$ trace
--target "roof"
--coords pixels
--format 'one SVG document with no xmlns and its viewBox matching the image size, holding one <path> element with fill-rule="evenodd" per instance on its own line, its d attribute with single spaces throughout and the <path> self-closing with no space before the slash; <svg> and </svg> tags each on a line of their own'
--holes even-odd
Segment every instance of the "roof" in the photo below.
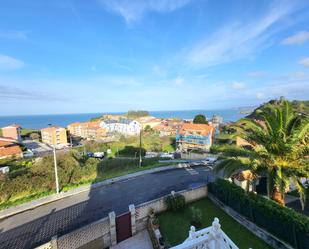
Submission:
<svg viewBox="0 0 309 249">
<path fill-rule="evenodd" d="M 251 180 L 255 179 L 255 175 L 249 170 L 246 170 L 242 171 L 233 175 L 232 174 L 232 178 L 233 178 L 239 181 L 250 180 Z"/>
<path fill-rule="evenodd" d="M 12 155 L 21 154 L 22 152 L 21 148 L 17 145 L 13 145 L 11 146 L 0 148 L 0 157 L 10 156 Z"/>
<path fill-rule="evenodd" d="M 206 124 L 200 124 L 184 123 L 179 130 L 180 135 L 186 131 L 197 131 L 201 132 L 201 135 L 207 136 L 214 131 L 214 127 L 210 125 Z"/>
<path fill-rule="evenodd" d="M 12 128 L 21 128 L 21 126 L 17 124 L 12 124 L 10 125 L 9 125 L 5 127 L 1 128 L 3 129 Z"/>
<path fill-rule="evenodd" d="M 0 140 L 0 147 L 2 147 L 14 144 L 13 142 L 2 140 Z"/>
<path fill-rule="evenodd" d="M 125 119 L 115 120 L 109 119 L 111 120 L 106 120 L 102 122 L 105 122 L 107 124 L 120 123 L 125 124 L 129 124 L 134 120 L 129 119 Z"/>
<path fill-rule="evenodd" d="M 40 130 L 43 131 L 49 132 L 57 129 L 65 129 L 65 128 L 57 126 L 50 126 L 52 127 L 47 127 Z"/>
<path fill-rule="evenodd" d="M 16 139 L 15 139 L 11 137 L 0 137 L 0 142 L 4 141 L 7 142 L 13 143 L 16 142 Z"/>
</svg>

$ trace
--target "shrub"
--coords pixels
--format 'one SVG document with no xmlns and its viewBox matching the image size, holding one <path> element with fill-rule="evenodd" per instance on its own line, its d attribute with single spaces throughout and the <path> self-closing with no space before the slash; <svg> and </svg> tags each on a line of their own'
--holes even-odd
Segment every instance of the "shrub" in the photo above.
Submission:
<svg viewBox="0 0 309 249">
<path fill-rule="evenodd" d="M 302 249 L 309 248 L 309 218 L 289 208 L 281 206 L 273 201 L 252 193 L 246 194 L 244 190 L 236 185 L 225 180 L 219 179 L 214 183 L 209 184 L 209 191 L 224 203 L 246 217 L 254 223 L 264 228 L 275 235 L 289 243 L 294 247 L 298 249 Z"/>
<path fill-rule="evenodd" d="M 202 224 L 202 214 L 201 210 L 193 207 L 190 208 L 191 216 L 191 225 L 195 226 L 196 228 L 200 228 Z"/>
<path fill-rule="evenodd" d="M 164 200 L 168 210 L 177 211 L 175 210 L 182 209 L 185 205 L 185 199 L 183 195 L 179 194 L 173 194 L 175 195 L 170 194 L 172 195 L 167 196 Z"/>
</svg>

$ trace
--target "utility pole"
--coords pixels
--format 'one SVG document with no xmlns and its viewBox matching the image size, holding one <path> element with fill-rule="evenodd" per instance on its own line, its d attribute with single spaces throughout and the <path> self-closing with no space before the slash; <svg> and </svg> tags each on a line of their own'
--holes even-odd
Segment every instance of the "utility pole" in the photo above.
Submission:
<svg viewBox="0 0 309 249">
<path fill-rule="evenodd" d="M 56 151 L 54 137 L 53 135 L 52 138 L 53 151 L 54 165 L 55 176 L 56 186 L 56 193 L 59 194 L 59 186 L 58 175 L 57 166 Z M 47 125 L 51 128 L 53 126 L 50 124 Z"/>
<path fill-rule="evenodd" d="M 139 154 L 139 165 L 141 168 L 142 162 L 142 147 L 141 149 L 142 145 L 142 129 L 141 127 L 140 134 L 140 139 Z"/>
</svg>

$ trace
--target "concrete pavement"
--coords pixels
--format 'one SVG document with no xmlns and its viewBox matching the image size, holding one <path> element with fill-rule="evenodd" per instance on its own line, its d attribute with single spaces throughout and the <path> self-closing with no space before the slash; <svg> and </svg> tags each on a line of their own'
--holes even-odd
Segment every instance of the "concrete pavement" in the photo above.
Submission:
<svg viewBox="0 0 309 249">
<path fill-rule="evenodd" d="M 129 203 L 137 205 L 165 195 L 169 193 L 173 190 L 178 191 L 192 187 L 202 183 L 206 183 L 212 176 L 212 172 L 204 167 L 198 167 L 193 169 L 178 169 L 160 172 L 151 173 L 139 176 L 135 178 L 115 183 L 110 185 L 92 189 L 45 205 L 40 206 L 32 210 L 29 210 L 1 220 L 0 225 L 0 248 L 32 248 L 42 244 L 50 240 L 52 236 L 56 235 L 60 236 L 92 222 L 107 216 L 110 211 L 115 211 L 117 215 L 127 211 Z"/>
</svg>

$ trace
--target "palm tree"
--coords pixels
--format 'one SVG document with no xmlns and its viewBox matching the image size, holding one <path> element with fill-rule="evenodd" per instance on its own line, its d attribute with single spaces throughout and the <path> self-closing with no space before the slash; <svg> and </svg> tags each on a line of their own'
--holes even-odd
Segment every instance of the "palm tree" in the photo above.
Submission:
<svg viewBox="0 0 309 249">
<path fill-rule="evenodd" d="M 233 146 L 228 147 L 223 150 L 222 159 L 216 170 L 224 170 L 225 176 L 229 177 L 233 174 L 242 170 L 251 170 L 254 174 L 267 177 L 267 188 L 269 197 L 280 204 L 284 206 L 284 195 L 288 187 L 291 179 L 292 180 L 300 196 L 302 208 L 304 208 L 305 196 L 305 189 L 301 182 L 302 177 L 308 178 L 309 174 L 309 162 L 308 157 L 309 153 L 309 121 L 307 116 L 296 114 L 287 100 L 283 100 L 279 104 L 268 106 L 258 113 L 262 120 L 244 119 L 238 127 L 240 136 L 248 141 L 253 146 L 250 148 L 244 148 Z"/>
</svg>

